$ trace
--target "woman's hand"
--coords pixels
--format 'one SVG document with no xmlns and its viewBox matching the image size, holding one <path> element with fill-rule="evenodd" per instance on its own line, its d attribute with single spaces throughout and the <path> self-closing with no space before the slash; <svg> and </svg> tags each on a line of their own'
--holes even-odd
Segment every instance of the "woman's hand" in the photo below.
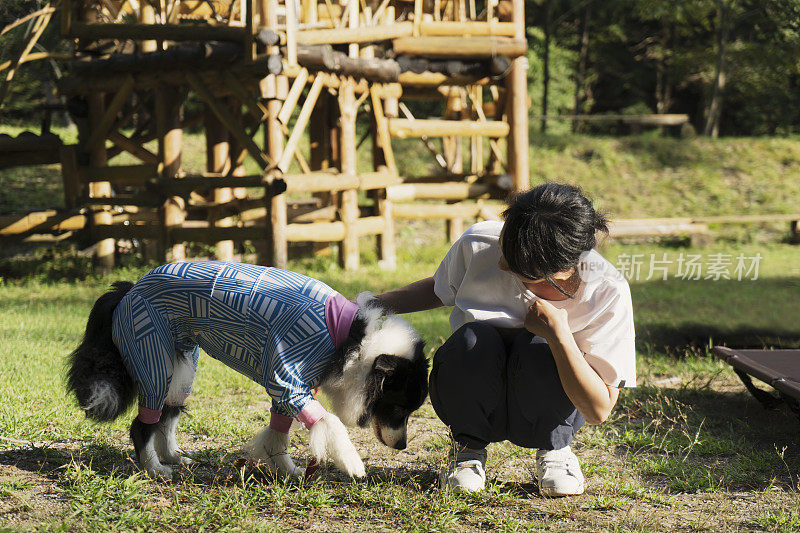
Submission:
<svg viewBox="0 0 800 533">
<path fill-rule="evenodd" d="M 525 329 L 530 332 L 546 339 L 550 339 L 559 332 L 569 331 L 568 320 L 568 316 L 566 310 L 557 308 L 547 301 L 543 299 L 537 299 L 529 308 L 525 318 L 524 325 Z"/>
</svg>

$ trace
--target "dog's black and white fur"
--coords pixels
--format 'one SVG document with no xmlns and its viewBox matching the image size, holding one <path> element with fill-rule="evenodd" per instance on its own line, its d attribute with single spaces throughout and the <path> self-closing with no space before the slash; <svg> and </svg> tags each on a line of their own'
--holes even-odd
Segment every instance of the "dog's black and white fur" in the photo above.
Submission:
<svg viewBox="0 0 800 533">
<path fill-rule="evenodd" d="M 320 389 L 329 398 L 332 410 L 310 428 L 310 454 L 318 461 L 329 459 L 349 476 L 362 477 L 365 473 L 363 462 L 349 438 L 345 425 L 366 427 L 372 425 L 377 438 L 385 445 L 398 449 L 406 448 L 408 416 L 422 405 L 427 395 L 427 360 L 424 354 L 424 344 L 406 320 L 387 313 L 370 293 L 362 293 L 357 300 L 358 308 L 347 338 L 332 356 L 320 384 Z M 133 285 L 126 282 L 116 282 L 110 291 L 99 298 L 91 311 L 83 341 L 70 356 L 67 380 L 67 388 L 73 392 L 88 418 L 97 421 L 111 421 L 127 411 L 136 398 L 137 388 L 112 340 L 112 318 L 114 309 Z M 182 394 L 194 380 L 194 366 L 187 357 L 176 355 L 170 388 L 160 421 L 154 424 L 146 424 L 135 418 L 129 431 L 140 466 L 150 474 L 160 477 L 171 477 L 171 465 L 192 463 L 177 446 L 176 431 L 182 409 Z M 302 473 L 288 454 L 289 435 L 267 427 L 248 444 L 249 457 L 262 461 L 275 474 L 298 476 Z"/>
</svg>

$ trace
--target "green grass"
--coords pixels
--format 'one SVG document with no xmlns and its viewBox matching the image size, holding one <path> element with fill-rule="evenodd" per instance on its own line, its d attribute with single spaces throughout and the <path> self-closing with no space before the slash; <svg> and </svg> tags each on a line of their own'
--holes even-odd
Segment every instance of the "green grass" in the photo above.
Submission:
<svg viewBox="0 0 800 533">
<path fill-rule="evenodd" d="M 738 253 L 763 255 L 759 279 L 752 281 L 640 280 L 631 284 L 638 336 L 640 387 L 624 391 L 609 422 L 581 430 L 575 444 L 588 480 L 587 495 L 565 500 L 540 499 L 531 478 L 532 452 L 506 443 L 491 445 L 488 467 L 490 486 L 484 494 L 457 498 L 437 488 L 437 472 L 447 453 L 447 434 L 428 404 L 412 418 L 409 451 L 397 454 L 378 446 L 367 431 L 353 431 L 353 438 L 367 459 L 368 475 L 364 481 L 350 481 L 328 469 L 321 480 L 303 483 L 273 482 L 244 475 L 231 466 L 241 446 L 265 424 L 269 404 L 263 389 L 208 357 L 203 357 L 187 417 L 180 424 L 179 439 L 201 464 L 193 469 L 180 469 L 173 483 L 157 483 L 136 472 L 127 435 L 127 417 L 106 426 L 86 422 L 63 390 L 63 358 L 78 343 L 91 302 L 115 279 L 136 279 L 144 268 L 121 269 L 106 277 L 90 276 L 81 282 L 4 281 L 0 291 L 0 528 L 58 530 L 227 530 L 286 531 L 313 525 L 323 530 L 374 530 L 439 531 L 487 529 L 504 531 L 577 530 L 657 531 L 672 527 L 721 529 L 758 528 L 773 531 L 796 531 L 800 450 L 796 417 L 786 410 L 767 413 L 748 395 L 727 366 L 707 354 L 708 343 L 795 344 L 800 337 L 797 311 L 800 249 L 789 245 L 719 244 L 711 249 L 646 245 L 605 247 L 604 254 L 614 263 L 624 254 Z M 319 278 L 351 297 L 361 290 L 383 291 L 431 274 L 448 246 L 434 238 L 421 239 L 418 229 L 401 229 L 401 267 L 388 274 L 369 264 L 356 272 L 341 272 L 328 258 L 293 261 L 291 268 Z M 431 354 L 448 333 L 446 309 L 408 316 L 427 342 Z M 302 462 L 307 455 L 307 433 L 293 432 L 292 453 Z M 708 498 L 730 510 L 720 514 L 707 506 Z M 656 385 L 669 377 L 670 386 Z"/>
</svg>

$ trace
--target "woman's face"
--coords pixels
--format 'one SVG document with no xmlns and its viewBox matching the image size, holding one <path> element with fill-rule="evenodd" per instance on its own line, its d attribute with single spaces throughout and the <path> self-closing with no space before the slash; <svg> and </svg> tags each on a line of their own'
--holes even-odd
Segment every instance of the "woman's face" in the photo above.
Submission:
<svg viewBox="0 0 800 533">
<path fill-rule="evenodd" d="M 517 278 L 527 289 L 540 298 L 547 300 L 565 300 L 567 297 L 552 286 L 548 280 L 544 278 L 534 279 L 527 279 L 511 271 L 505 258 L 502 255 L 498 263 L 498 268 L 503 271 L 507 272 Z M 566 290 L 567 281 L 571 278 L 575 271 L 573 267 L 567 271 L 557 272 L 550 277 Z"/>
</svg>

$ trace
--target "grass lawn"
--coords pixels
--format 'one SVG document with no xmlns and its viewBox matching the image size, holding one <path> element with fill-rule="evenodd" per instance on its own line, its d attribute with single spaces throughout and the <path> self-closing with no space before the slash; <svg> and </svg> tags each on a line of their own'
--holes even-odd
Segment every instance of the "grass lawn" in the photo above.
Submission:
<svg viewBox="0 0 800 533">
<path fill-rule="evenodd" d="M 631 282 L 638 338 L 639 388 L 625 390 L 609 422 L 581 430 L 574 445 L 587 477 L 587 492 L 579 497 L 549 501 L 539 496 L 531 476 L 532 452 L 504 443 L 489 446 L 489 487 L 484 494 L 456 497 L 440 490 L 435 480 L 448 448 L 447 432 L 428 403 L 411 419 L 409 448 L 399 453 L 380 446 L 367 429 L 350 432 L 367 465 L 367 479 L 352 482 L 331 468 L 323 468 L 321 479 L 301 484 L 273 482 L 244 475 L 233 466 L 242 445 L 266 423 L 269 401 L 263 389 L 204 355 L 188 413 L 179 429 L 179 443 L 199 460 L 195 467 L 179 469 L 174 482 L 154 482 L 136 471 L 127 434 L 129 415 L 110 425 L 89 424 L 63 391 L 63 358 L 79 341 L 91 303 L 112 280 L 137 278 L 144 270 L 127 270 L 77 283 L 6 282 L 0 285 L 0 530 L 237 530 L 276 531 L 312 528 L 319 530 L 517 530 L 586 531 L 741 530 L 800 531 L 800 422 L 789 410 L 766 411 L 746 393 L 731 369 L 708 355 L 707 344 L 799 346 L 800 338 L 800 247 L 785 245 L 724 244 L 694 249 L 662 246 L 616 244 L 602 251 L 615 264 L 642 263 L 639 279 Z M 352 274 L 333 268 L 330 260 L 301 260 L 291 267 L 325 281 L 350 298 L 366 288 L 376 293 L 432 274 L 447 246 L 411 226 L 400 231 L 401 268 L 389 274 L 369 265 Z M 446 309 L 409 316 L 426 340 L 431 354 L 448 333 Z M 713 254 L 730 256 L 729 279 L 681 280 L 678 259 L 699 254 L 703 279 L 721 260 Z M 735 279 L 736 257 L 751 258 L 760 253 L 758 279 Z M 295 431 L 291 452 L 302 464 L 307 458 L 307 431 Z"/>
</svg>

